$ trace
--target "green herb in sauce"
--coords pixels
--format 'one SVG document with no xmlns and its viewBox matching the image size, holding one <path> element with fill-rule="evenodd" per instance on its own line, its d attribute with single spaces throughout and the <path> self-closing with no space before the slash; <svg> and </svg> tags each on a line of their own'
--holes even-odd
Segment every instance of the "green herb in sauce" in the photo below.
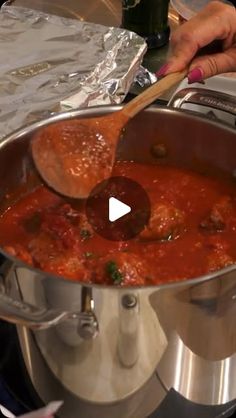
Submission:
<svg viewBox="0 0 236 418">
<path fill-rule="evenodd" d="M 107 262 L 105 266 L 106 272 L 111 279 L 112 279 L 113 283 L 114 284 L 118 285 L 122 283 L 123 277 L 122 273 L 120 272 L 116 263 L 116 262 L 112 261 Z"/>
<path fill-rule="evenodd" d="M 82 239 L 87 239 L 91 237 L 91 234 L 89 230 L 85 229 L 81 229 L 80 231 L 80 235 Z"/>
</svg>

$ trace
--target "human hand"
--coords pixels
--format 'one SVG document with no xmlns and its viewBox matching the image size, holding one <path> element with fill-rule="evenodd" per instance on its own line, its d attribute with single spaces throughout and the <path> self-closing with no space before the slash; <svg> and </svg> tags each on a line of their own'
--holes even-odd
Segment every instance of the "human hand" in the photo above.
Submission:
<svg viewBox="0 0 236 418">
<path fill-rule="evenodd" d="M 236 71 L 236 10 L 233 6 L 217 1 L 212 1 L 195 16 L 175 31 L 171 38 L 172 55 L 167 63 L 158 71 L 157 76 L 162 76 L 173 72 L 180 71 L 189 66 L 188 79 L 190 83 L 198 82 L 214 75 L 226 72 Z M 222 42 L 222 52 L 214 53 L 195 57 L 196 53 L 202 48 L 217 40 Z"/>
</svg>

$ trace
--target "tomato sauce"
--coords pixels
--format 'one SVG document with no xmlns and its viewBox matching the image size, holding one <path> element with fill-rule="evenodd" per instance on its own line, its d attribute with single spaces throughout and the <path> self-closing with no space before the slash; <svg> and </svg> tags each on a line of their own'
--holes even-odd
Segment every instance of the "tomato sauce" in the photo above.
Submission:
<svg viewBox="0 0 236 418">
<path fill-rule="evenodd" d="M 42 185 L 21 198 L 0 216 L 0 244 L 7 252 L 44 271 L 78 281 L 118 285 L 151 285 L 197 277 L 235 263 L 236 259 L 236 185 L 232 182 L 203 175 L 192 171 L 169 166 L 140 164 L 132 162 L 117 162 L 113 171 L 113 176 L 125 176 L 138 182 L 148 193 L 151 203 L 151 217 L 148 225 L 136 238 L 122 242 L 109 241 L 94 233 L 86 218 L 83 204 L 74 206 Z"/>
</svg>

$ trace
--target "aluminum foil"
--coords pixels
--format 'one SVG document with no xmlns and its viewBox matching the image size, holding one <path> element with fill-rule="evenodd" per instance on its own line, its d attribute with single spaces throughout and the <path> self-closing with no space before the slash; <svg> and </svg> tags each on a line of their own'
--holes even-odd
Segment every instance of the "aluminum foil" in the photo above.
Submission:
<svg viewBox="0 0 236 418">
<path fill-rule="evenodd" d="M 56 112 L 71 108 L 75 108 L 99 105 L 121 103 L 128 91 L 136 75 L 140 73 L 140 65 L 146 49 L 146 43 L 142 38 L 131 32 L 118 28 L 109 27 L 46 14 L 39 11 L 24 8 L 5 5 L 0 12 L 0 52 L 1 56 L 0 73 L 0 138 L 24 125 L 36 120 L 47 117 Z M 145 78 L 141 70 L 141 78 Z"/>
</svg>

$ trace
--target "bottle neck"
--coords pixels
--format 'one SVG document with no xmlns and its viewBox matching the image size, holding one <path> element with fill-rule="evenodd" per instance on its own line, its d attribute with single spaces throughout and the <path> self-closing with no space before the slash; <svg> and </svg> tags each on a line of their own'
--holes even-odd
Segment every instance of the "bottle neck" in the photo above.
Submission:
<svg viewBox="0 0 236 418">
<path fill-rule="evenodd" d="M 169 35 L 170 31 L 168 25 L 168 12 L 169 0 L 123 0 L 122 17 L 122 26 L 127 29 L 137 33 L 141 36 L 144 37 L 147 42 L 149 48 L 159 47 L 167 43 L 169 39 Z"/>
</svg>

